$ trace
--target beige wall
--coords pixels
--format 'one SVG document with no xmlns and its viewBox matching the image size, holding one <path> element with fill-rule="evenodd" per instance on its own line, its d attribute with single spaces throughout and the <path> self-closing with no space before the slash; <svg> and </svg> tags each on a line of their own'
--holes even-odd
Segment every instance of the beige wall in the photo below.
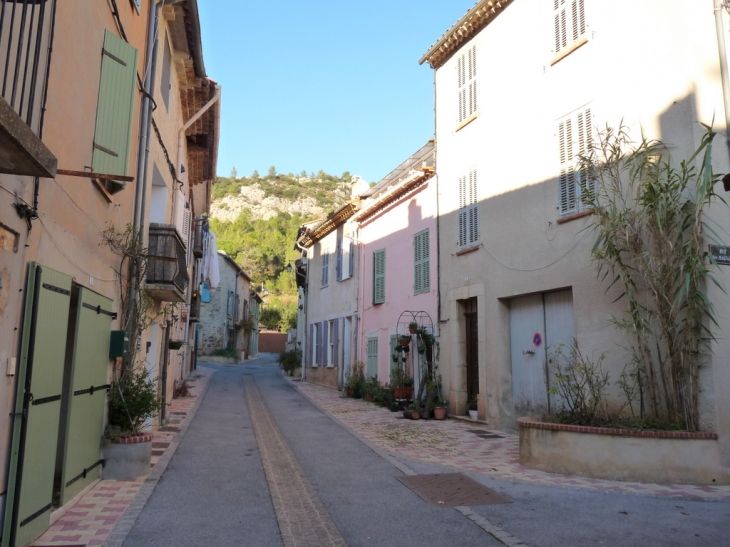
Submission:
<svg viewBox="0 0 730 547">
<path fill-rule="evenodd" d="M 627 360 L 624 341 L 609 324 L 611 315 L 622 312 L 622 303 L 611 304 L 617 294 L 598 281 L 590 256 L 594 236 L 586 230 L 590 217 L 559 224 L 557 121 L 577 109 L 590 106 L 595 127 L 616 126 L 623 121 L 635 139 L 645 136 L 667 141 L 670 154 L 681 159 L 692 153 L 703 131 L 699 123 L 713 123 L 724 131 L 724 115 L 712 1 L 646 0 L 642 2 L 586 0 L 587 43 L 554 65 L 552 3 L 539 0 L 517 0 L 471 41 L 478 46 L 478 118 L 457 132 L 456 55 L 436 71 L 437 101 L 437 170 L 440 188 L 441 270 L 441 365 L 453 412 L 465 412 L 464 327 L 457 300 L 477 296 L 479 319 L 479 416 L 495 427 L 514 427 L 517 416 L 513 408 L 509 316 L 509 300 L 517 295 L 571 288 L 573 293 L 575 332 L 584 352 L 610 351 L 606 364 L 614 382 Z M 730 466 L 730 381 L 724 356 L 730 354 L 730 338 L 724 332 L 730 322 L 728 297 L 712 286 L 707 290 L 716 307 L 723 330 L 718 333 L 714 363 L 704 371 L 703 428 L 719 431 L 724 463 Z M 459 177 L 474 169 L 478 170 L 481 235 L 478 251 L 456 257 L 458 193 L 454 191 Z M 728 157 L 723 134 L 715 140 L 715 168 L 720 172 L 728 171 Z M 730 227 L 727 209 L 721 206 L 710 212 L 723 227 Z M 724 267 L 717 274 L 728 287 L 730 269 Z"/>
<path fill-rule="evenodd" d="M 8 357 L 17 357 L 22 307 L 22 298 L 28 262 L 34 261 L 72 276 L 75 282 L 112 300 L 115 311 L 119 310 L 119 286 L 113 269 L 119 265 L 119 258 L 100 245 L 102 230 L 110 225 L 122 230 L 132 219 L 134 185 L 115 195 L 113 203 L 107 202 L 89 179 L 63 176 L 40 180 L 38 216 L 30 233 L 11 205 L 15 200 L 11 193 L 17 192 L 20 200 L 33 204 L 33 179 L 1 175 L 0 184 L 10 192 L 0 189 L 0 221 L 19 233 L 17 253 L 0 250 L 0 277 L 4 281 L 0 293 L 0 372 L 3 376 L 0 386 L 0 408 L 3 417 L 0 421 L 0 468 L 5 469 L 11 422 L 9 418 L 15 395 L 15 377 L 5 375 Z M 107 2 L 92 2 L 81 10 L 72 2 L 59 1 L 57 5 L 54 46 L 49 81 L 47 109 L 43 129 L 43 141 L 58 159 L 58 169 L 84 171 L 91 164 L 104 29 L 118 33 Z M 119 2 L 120 17 L 130 42 L 139 51 L 138 68 L 144 65 L 147 11 L 138 16 L 130 2 Z M 128 171 L 133 175 L 137 154 L 140 95 L 136 94 Z M 3 472 L 1 490 L 5 489 L 5 476 Z M 120 328 L 116 320 L 111 328 Z"/>
</svg>

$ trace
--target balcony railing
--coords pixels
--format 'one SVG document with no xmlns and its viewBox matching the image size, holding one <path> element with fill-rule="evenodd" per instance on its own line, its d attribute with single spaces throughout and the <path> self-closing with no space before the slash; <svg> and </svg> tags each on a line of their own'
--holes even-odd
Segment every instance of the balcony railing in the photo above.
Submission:
<svg viewBox="0 0 730 547">
<path fill-rule="evenodd" d="M 56 159 L 40 140 L 44 97 L 52 47 L 56 0 L 0 0 L 0 173 L 49 177 L 54 177 L 56 173 Z"/>
<path fill-rule="evenodd" d="M 200 318 L 200 296 L 195 294 L 194 294 L 191 301 L 190 310 L 190 317 L 189 321 L 192 323 L 199 322 Z"/>
<path fill-rule="evenodd" d="M 147 289 L 155 299 L 171 302 L 185 302 L 185 293 L 189 280 L 187 269 L 186 252 L 182 239 L 174 225 L 150 223 L 148 251 L 149 259 L 147 269 Z"/>
<path fill-rule="evenodd" d="M 193 243 L 193 254 L 195 258 L 203 258 L 203 226 L 202 222 L 195 222 L 195 227 Z"/>
</svg>

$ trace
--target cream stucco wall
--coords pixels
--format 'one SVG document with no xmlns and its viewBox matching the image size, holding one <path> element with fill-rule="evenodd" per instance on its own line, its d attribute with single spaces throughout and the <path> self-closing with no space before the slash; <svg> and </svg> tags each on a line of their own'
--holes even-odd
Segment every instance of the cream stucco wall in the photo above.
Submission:
<svg viewBox="0 0 730 547">
<path fill-rule="evenodd" d="M 554 64 L 552 3 L 539 0 L 517 0 L 468 43 L 478 47 L 478 118 L 457 132 L 457 54 L 436 71 L 437 162 L 440 190 L 442 330 L 441 345 L 442 370 L 454 413 L 466 411 L 463 322 L 457 301 L 471 297 L 478 297 L 479 337 L 479 416 L 495 427 L 514 427 L 517 416 L 512 403 L 509 300 L 517 295 L 571 288 L 573 296 L 575 333 L 585 353 L 610 351 L 606 364 L 614 382 L 627 359 L 622 338 L 609 324 L 610 316 L 622 312 L 622 303 L 611 304 L 618 295 L 599 282 L 589 254 L 595 240 L 588 229 L 590 217 L 559 224 L 557 175 L 559 171 L 557 125 L 559 120 L 580 108 L 591 107 L 594 127 L 626 125 L 636 140 L 643 134 L 668 142 L 668 150 L 676 159 L 690 156 L 703 132 L 700 123 L 711 124 L 724 132 L 715 140 L 714 161 L 717 172 L 728 172 L 722 94 L 712 0 L 585 1 L 588 43 Z M 726 356 L 730 354 L 730 339 L 724 331 L 730 323 L 728 298 L 713 286 L 707 291 L 718 312 L 720 326 L 713 365 L 704 369 L 703 427 L 718 431 L 724 465 L 730 465 L 730 381 Z M 479 250 L 457 257 L 458 178 L 477 168 L 481 231 Z M 715 207 L 711 214 L 726 230 L 730 225 L 726 207 Z M 722 268 L 716 275 L 729 287 L 730 269 Z"/>
</svg>

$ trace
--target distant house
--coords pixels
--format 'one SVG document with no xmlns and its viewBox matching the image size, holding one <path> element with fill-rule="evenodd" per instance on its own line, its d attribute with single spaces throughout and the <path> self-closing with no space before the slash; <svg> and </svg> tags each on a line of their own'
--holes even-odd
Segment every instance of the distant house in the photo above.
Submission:
<svg viewBox="0 0 730 547">
<path fill-rule="evenodd" d="M 590 256 L 595 240 L 590 230 L 591 214 L 579 196 L 577 162 L 598 130 L 623 123 L 637 142 L 643 137 L 663 140 L 674 158 L 689 158 L 703 132 L 700 122 L 725 130 L 730 114 L 726 110 L 730 89 L 724 87 L 717 46 L 728 39 L 728 17 L 719 2 L 671 0 L 615 1 L 585 0 L 481 0 L 427 51 L 421 60 L 435 69 L 437 162 L 439 217 L 440 364 L 453 414 L 465 414 L 469 399 L 478 399 L 478 416 L 494 427 L 515 427 L 517 418 L 555 408 L 556 400 L 548 390 L 554 383 L 545 352 L 576 339 L 587 356 L 609 350 L 605 366 L 615 382 L 628 360 L 623 337 L 610 324 L 611 316 L 620 314 L 625 306 L 597 275 Z M 709 283 L 706 294 L 720 316 L 713 358 L 700 372 L 702 427 L 719 433 L 724 462 L 730 462 L 730 392 L 726 358 L 730 353 L 727 316 L 730 305 L 728 295 Z M 715 140 L 714 157 L 716 173 L 730 171 L 724 134 Z M 726 207 L 719 207 L 709 213 L 727 243 L 730 221 Z M 730 270 L 722 267 L 714 273 L 727 288 Z"/>
<path fill-rule="evenodd" d="M 435 143 L 432 139 L 372 188 L 361 195 L 362 205 L 350 220 L 356 227 L 355 234 L 360 250 L 359 290 L 360 314 L 358 333 L 358 358 L 366 364 L 365 373 L 367 377 L 376 377 L 384 384 L 390 381 L 390 371 L 399 363 L 391 357 L 396 353 L 397 336 L 407 334 L 410 322 L 414 322 L 431 334 L 437 334 L 437 209 L 436 205 L 437 187 L 434 171 Z M 405 359 L 408 370 L 418 384 L 423 356 L 415 350 Z"/>
<path fill-rule="evenodd" d="M 336 388 L 342 386 L 356 354 L 358 275 L 359 260 L 352 225 L 348 220 L 358 209 L 358 201 L 354 200 L 342 206 L 320 222 L 304 226 L 299 230 L 296 245 L 302 252 L 302 257 L 297 263 L 297 282 L 300 306 L 298 323 L 299 329 L 304 331 L 304 336 L 297 336 L 299 342 L 304 341 L 300 346 L 303 352 L 303 378 L 307 381 Z"/>
<path fill-rule="evenodd" d="M 219 281 L 217 288 L 211 288 L 201 304 L 197 335 L 198 341 L 197 350 L 199 359 L 212 355 L 218 350 L 228 350 L 242 361 L 250 356 L 252 344 L 257 347 L 258 327 L 257 320 L 258 316 L 251 313 L 252 297 L 256 303 L 254 307 L 258 310 L 257 295 L 251 289 L 251 279 L 233 259 L 223 251 L 218 251 Z"/>
</svg>

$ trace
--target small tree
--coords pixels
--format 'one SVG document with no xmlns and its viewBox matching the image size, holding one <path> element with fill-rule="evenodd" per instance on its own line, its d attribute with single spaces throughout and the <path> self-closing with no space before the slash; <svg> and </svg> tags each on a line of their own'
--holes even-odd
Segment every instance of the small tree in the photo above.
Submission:
<svg viewBox="0 0 730 547">
<path fill-rule="evenodd" d="M 719 177 L 713 173 L 711 161 L 712 143 L 715 133 L 706 125 L 706 132 L 698 148 L 690 158 L 677 164 L 664 155 L 666 148 L 660 141 L 642 140 L 637 147 L 632 144 L 624 127 L 615 130 L 608 128 L 601 133 L 586 157 L 581 158 L 581 199 L 594 210 L 592 227 L 598 237 L 592 252 L 599 276 L 622 289 L 621 297 L 627 304 L 625 316 L 613 318 L 613 323 L 633 341 L 630 348 L 639 390 L 647 390 L 653 415 L 692 430 L 699 429 L 699 372 L 711 350 L 711 342 L 715 339 L 710 326 L 716 323 L 712 305 L 705 292 L 707 280 L 720 286 L 711 273 L 713 259 L 703 249 L 704 237 L 715 232 L 705 224 L 704 213 L 711 204 L 723 200 L 715 194 L 714 187 Z"/>
</svg>

